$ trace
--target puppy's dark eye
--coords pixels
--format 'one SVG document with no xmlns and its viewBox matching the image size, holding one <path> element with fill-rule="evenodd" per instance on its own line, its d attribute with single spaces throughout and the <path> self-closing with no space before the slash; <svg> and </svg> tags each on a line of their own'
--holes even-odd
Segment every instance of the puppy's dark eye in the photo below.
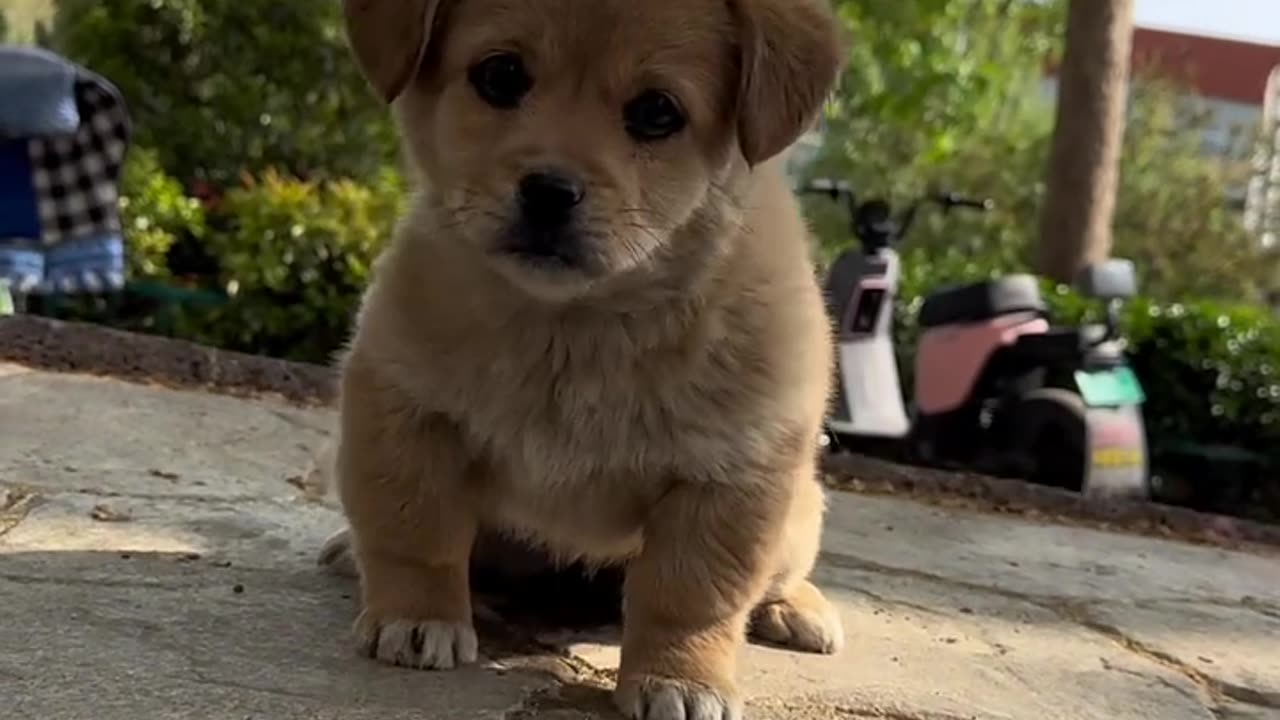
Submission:
<svg viewBox="0 0 1280 720">
<path fill-rule="evenodd" d="M 624 119 L 627 132 L 637 141 L 656 141 L 670 137 L 681 131 L 686 126 L 686 119 L 675 99 L 667 93 L 655 90 L 647 90 L 628 102 L 624 108 Z"/>
<path fill-rule="evenodd" d="M 507 109 L 516 107 L 533 86 L 533 80 L 529 75 L 520 56 L 513 53 L 498 53 L 487 57 L 471 67 L 468 72 L 469 81 L 481 99 L 496 108 Z"/>
</svg>

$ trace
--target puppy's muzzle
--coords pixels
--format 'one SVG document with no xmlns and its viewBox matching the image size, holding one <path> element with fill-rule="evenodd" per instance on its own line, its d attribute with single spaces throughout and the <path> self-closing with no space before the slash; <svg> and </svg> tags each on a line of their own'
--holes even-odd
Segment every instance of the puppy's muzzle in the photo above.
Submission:
<svg viewBox="0 0 1280 720">
<path fill-rule="evenodd" d="M 503 242 L 503 250 L 533 264 L 578 267 L 583 265 L 585 256 L 583 239 L 576 227 L 577 215 L 586 195 L 584 186 L 580 181 L 565 173 L 553 170 L 544 170 L 527 174 L 520 180 L 517 191 L 518 216 Z"/>
<path fill-rule="evenodd" d="M 519 182 L 519 197 L 523 220 L 532 227 L 542 230 L 557 230 L 571 223 L 576 209 L 585 198 L 585 191 L 581 182 L 565 174 L 553 170 L 527 174 Z"/>
</svg>

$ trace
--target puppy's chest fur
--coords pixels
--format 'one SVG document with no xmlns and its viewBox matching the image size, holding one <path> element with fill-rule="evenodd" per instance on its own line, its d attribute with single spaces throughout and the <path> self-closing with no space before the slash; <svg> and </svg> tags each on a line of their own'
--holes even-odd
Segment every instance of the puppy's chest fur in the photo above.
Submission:
<svg viewBox="0 0 1280 720">
<path fill-rule="evenodd" d="M 567 553 L 581 554 L 584 542 L 594 546 L 589 554 L 614 557 L 634 551 L 646 511 L 674 483 L 740 483 L 763 463 L 775 462 L 809 430 L 781 409 L 780 377 L 758 348 L 761 307 L 712 307 L 675 306 L 640 315 L 609 315 L 596 312 L 536 317 L 514 317 L 499 327 L 417 326 L 418 339 L 395 365 L 398 382 L 424 412 L 444 414 L 458 425 L 465 445 L 491 472 L 479 480 L 490 522 L 539 539 Z"/>
<path fill-rule="evenodd" d="M 461 347 L 443 348 L 424 364 L 422 376 L 433 392 L 427 402 L 459 422 L 470 444 L 526 483 L 542 489 L 584 480 L 641 475 L 652 478 L 678 473 L 686 480 L 717 481 L 728 455 L 742 453 L 742 441 L 754 432 L 749 427 L 730 432 L 728 419 L 763 420 L 769 401 L 767 369 L 758 362 L 746 340 L 726 328 L 727 313 L 720 312 L 679 322 L 660 317 L 570 318 L 511 324 L 508 332 L 478 337 Z M 678 322 L 685 326 L 670 333 L 661 326 Z M 475 366 L 476 358 L 487 358 L 487 366 Z M 667 335 L 655 343 L 652 335 Z"/>
</svg>

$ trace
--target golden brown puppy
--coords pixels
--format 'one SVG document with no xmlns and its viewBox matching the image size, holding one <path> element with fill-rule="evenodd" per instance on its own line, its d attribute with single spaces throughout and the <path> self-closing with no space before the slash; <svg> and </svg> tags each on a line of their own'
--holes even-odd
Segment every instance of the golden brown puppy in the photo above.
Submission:
<svg viewBox="0 0 1280 720">
<path fill-rule="evenodd" d="M 647 720 L 717 720 L 741 715 L 733 668 L 749 621 L 759 637 L 811 651 L 834 652 L 844 637 L 837 616 L 808 578 L 817 552 L 824 503 L 814 468 L 831 367 L 829 328 L 809 257 L 806 228 L 780 169 L 779 155 L 813 120 L 840 67 L 837 28 L 824 0 L 344 0 L 349 36 L 364 73 L 393 108 L 420 188 L 411 211 L 380 260 L 343 364 L 337 482 L 362 583 L 363 609 L 354 628 L 362 650 L 385 663 L 446 669 L 477 657 L 467 565 L 479 532 L 499 531 L 546 547 L 562 558 L 626 564 L 622 661 L 616 698 L 626 715 Z"/>
</svg>

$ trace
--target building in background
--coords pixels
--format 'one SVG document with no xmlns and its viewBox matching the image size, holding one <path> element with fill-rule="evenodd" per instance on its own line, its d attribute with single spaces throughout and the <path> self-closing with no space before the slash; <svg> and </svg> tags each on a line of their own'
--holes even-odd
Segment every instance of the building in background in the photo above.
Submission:
<svg viewBox="0 0 1280 720">
<path fill-rule="evenodd" d="M 1224 154 L 1233 149 L 1233 143 L 1240 133 L 1254 133 L 1261 122 L 1268 99 L 1268 82 L 1273 71 L 1280 66 L 1280 46 L 1222 37 L 1211 37 L 1139 26 L 1133 35 L 1132 73 L 1135 77 L 1155 75 L 1175 82 L 1200 101 L 1212 117 L 1205 134 L 1205 151 L 1214 154 Z M 1051 97 L 1056 96 L 1057 85 L 1054 68 L 1050 68 L 1045 84 L 1045 92 Z"/>
<path fill-rule="evenodd" d="M 1261 139 L 1255 161 L 1255 173 L 1248 189 L 1245 212 L 1246 227 L 1257 234 L 1265 247 L 1275 247 L 1280 240 L 1280 66 L 1271 72 L 1266 91 L 1266 100 L 1261 121 Z"/>
<path fill-rule="evenodd" d="M 1204 152 L 1227 159 L 1234 154 L 1236 159 L 1247 156 L 1250 146 L 1269 116 L 1274 124 L 1274 112 L 1267 114 L 1276 101 L 1273 75 L 1280 66 L 1280 45 L 1139 26 L 1134 32 L 1131 69 L 1134 76 L 1156 76 L 1173 81 L 1195 99 L 1207 114 L 1203 143 Z M 1266 192 L 1255 188 L 1260 179 L 1251 185 L 1242 183 L 1230 191 L 1227 202 L 1250 216 L 1259 213 L 1254 196 Z M 1057 83 L 1051 66 L 1043 87 L 1051 99 L 1056 95 Z M 1274 165 L 1276 155 L 1272 151 L 1266 162 Z"/>
<path fill-rule="evenodd" d="M 1204 139 L 1207 152 L 1222 154 L 1233 149 L 1233 143 L 1240 133 L 1255 134 L 1262 120 L 1268 101 L 1268 84 L 1274 70 L 1280 66 L 1280 46 L 1220 37 L 1210 37 L 1138 27 L 1134 39 L 1134 68 L 1136 72 L 1151 72 L 1176 81 L 1202 100 L 1214 117 Z"/>
</svg>

